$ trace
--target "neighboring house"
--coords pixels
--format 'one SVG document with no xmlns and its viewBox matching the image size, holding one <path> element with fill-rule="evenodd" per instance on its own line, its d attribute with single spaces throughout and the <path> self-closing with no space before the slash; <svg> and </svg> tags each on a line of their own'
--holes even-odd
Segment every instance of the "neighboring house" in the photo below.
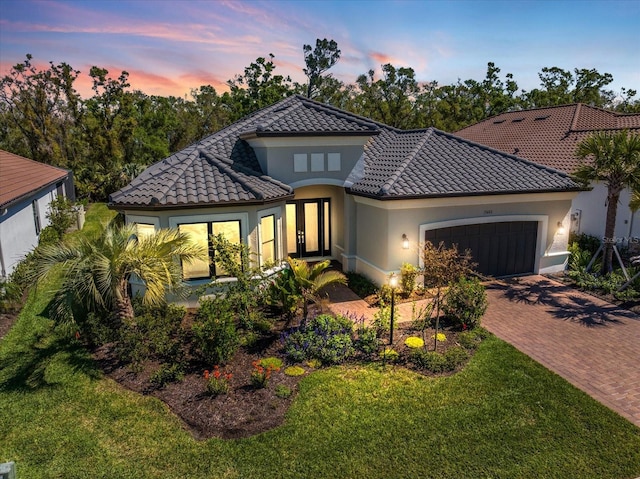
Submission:
<svg viewBox="0 0 640 479">
<path fill-rule="evenodd" d="M 50 202 L 60 194 L 74 200 L 73 176 L 70 171 L 44 164 L 7 152 L 0 149 L 0 264 L 2 277 L 8 277 L 20 260 L 37 246 L 40 231 L 50 223 L 47 217 Z"/>
<path fill-rule="evenodd" d="M 420 263 L 418 244 L 426 240 L 454 242 L 472 250 L 482 272 L 498 276 L 563 270 L 567 255 L 567 236 L 560 227 L 580 186 L 563 173 L 467 141 L 434 129 L 402 131 L 299 96 L 294 96 L 259 111 L 149 167 L 128 185 L 110 196 L 110 207 L 124 213 L 128 222 L 138 223 L 140 233 L 166 227 L 178 227 L 206 246 L 210 234 L 224 233 L 229 240 L 247 242 L 263 264 L 277 263 L 289 256 L 313 259 L 330 258 L 339 261 L 345 271 L 357 271 L 382 284 L 391 272 L 398 272 L 403 262 Z M 224 275 L 207 261 L 183 267 L 184 277 L 196 285 Z"/>
<path fill-rule="evenodd" d="M 578 144 L 596 131 L 619 131 L 624 129 L 640 134 L 640 114 L 620 114 L 581 104 L 573 104 L 561 106 L 503 113 L 458 131 L 456 135 L 507 153 L 514 154 L 534 162 L 572 174 L 580 163 L 575 153 Z M 602 238 L 605 230 L 607 187 L 602 183 L 595 183 L 592 190 L 582 192 L 573 200 L 572 213 L 570 217 L 571 229 L 576 232 L 585 233 Z M 621 193 L 616 225 L 615 235 L 619 242 L 626 243 L 632 238 L 640 238 L 640 218 L 628 208 L 631 192 L 627 189 Z"/>
</svg>

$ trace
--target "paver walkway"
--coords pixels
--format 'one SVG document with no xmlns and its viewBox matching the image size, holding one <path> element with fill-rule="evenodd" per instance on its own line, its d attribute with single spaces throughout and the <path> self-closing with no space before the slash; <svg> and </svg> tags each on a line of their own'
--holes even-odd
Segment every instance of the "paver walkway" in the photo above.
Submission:
<svg viewBox="0 0 640 479">
<path fill-rule="evenodd" d="M 487 287 L 489 306 L 482 323 L 490 331 L 599 401 L 640 427 L 640 316 L 541 276 L 530 276 L 511 280 L 491 282 Z M 330 292 L 330 309 L 335 313 L 350 313 L 371 320 L 376 311 L 346 287 L 338 286 Z M 412 303 L 403 303 L 397 307 L 401 320 L 410 320 Z"/>
</svg>

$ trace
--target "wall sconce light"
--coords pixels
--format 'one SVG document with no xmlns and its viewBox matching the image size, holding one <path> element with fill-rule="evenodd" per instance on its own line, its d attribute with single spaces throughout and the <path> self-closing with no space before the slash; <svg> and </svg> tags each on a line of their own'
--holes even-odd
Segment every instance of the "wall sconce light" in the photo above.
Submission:
<svg viewBox="0 0 640 479">
<path fill-rule="evenodd" d="M 402 248 L 404 249 L 408 249 L 409 247 L 409 240 L 405 233 L 404 235 L 403 233 L 402 238 Z"/>
<path fill-rule="evenodd" d="M 559 221 L 557 224 L 558 230 L 557 228 L 557 233 L 562 235 L 565 234 L 565 229 L 564 225 L 562 221 Z"/>
</svg>

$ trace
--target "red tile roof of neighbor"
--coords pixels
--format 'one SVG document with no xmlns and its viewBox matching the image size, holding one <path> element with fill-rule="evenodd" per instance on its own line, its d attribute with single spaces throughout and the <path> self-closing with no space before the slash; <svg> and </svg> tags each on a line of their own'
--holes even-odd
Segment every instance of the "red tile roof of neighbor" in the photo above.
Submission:
<svg viewBox="0 0 640 479">
<path fill-rule="evenodd" d="M 0 207 L 4 207 L 9 204 L 27 195 L 51 184 L 65 179 L 69 175 L 68 171 L 25 158 L 0 149 Z"/>
<path fill-rule="evenodd" d="M 456 135 L 483 145 L 533 161 L 537 163 L 572 174 L 580 163 L 575 154 L 576 146 L 585 138 L 596 131 L 611 131 L 627 129 L 640 134 L 640 114 L 621 114 L 582 104 L 572 104 L 559 106 L 504 113 L 487 119 L 458 131 Z"/>
</svg>

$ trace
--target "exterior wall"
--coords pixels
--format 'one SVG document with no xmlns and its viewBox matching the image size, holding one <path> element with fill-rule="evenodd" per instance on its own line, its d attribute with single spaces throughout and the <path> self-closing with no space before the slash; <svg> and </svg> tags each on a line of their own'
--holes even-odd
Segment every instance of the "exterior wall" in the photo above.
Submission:
<svg viewBox="0 0 640 479">
<path fill-rule="evenodd" d="M 284 259 L 285 244 L 284 229 L 284 202 L 278 202 L 264 205 L 252 205 L 225 207 L 199 208 L 172 210 L 152 210 L 148 211 L 136 210 L 124 210 L 125 218 L 127 223 L 138 223 L 153 224 L 157 229 L 175 227 L 182 223 L 206 222 L 233 219 L 239 219 L 241 223 L 241 237 L 253 252 L 259 251 L 259 225 L 261 217 L 272 214 L 276 215 L 276 249 L 279 259 Z M 144 288 L 141 282 L 134 279 L 131 282 L 133 294 L 142 292 Z M 197 306 L 198 297 L 193 296 L 184 301 L 177 301 L 190 307 Z M 198 287 L 210 283 L 210 279 L 188 281 L 190 285 Z M 221 282 L 227 281 L 230 279 L 222 279 Z"/>
<path fill-rule="evenodd" d="M 591 191 L 582 192 L 573 200 L 572 211 L 575 219 L 571 223 L 572 231 L 588 234 L 600 238 L 604 238 L 607 203 L 607 187 L 602 183 L 595 183 Z M 633 213 L 628 206 L 632 194 L 628 188 L 621 192 L 617 211 L 615 235 L 619 243 L 626 245 L 630 238 L 640 238 L 640 213 Z"/>
<path fill-rule="evenodd" d="M 414 200 L 381 201 L 355 197 L 357 208 L 357 226 L 358 232 L 356 270 L 365 274 L 378 283 L 384 283 L 392 272 L 398 273 L 402 262 L 419 264 L 419 245 L 423 240 L 425 228 L 439 227 L 499 221 L 538 221 L 538 245 L 536 253 L 536 272 L 545 273 L 563 270 L 568 257 L 567 249 L 569 218 L 573 193 L 552 194 L 539 194 L 449 198 Z M 409 249 L 402 249 L 402 234 L 407 234 L 410 242 Z M 558 227 L 559 222 L 565 226 L 565 231 L 562 235 Z"/>
<path fill-rule="evenodd" d="M 6 211 L 0 218 L 0 274 L 5 277 L 10 275 L 18 263 L 37 246 L 39 235 L 36 231 L 32 204 L 35 200 L 40 222 L 40 231 L 50 224 L 47 216 L 50 202 L 57 197 L 56 186 L 52 185 L 49 189 L 40 191 L 36 194 L 8 207 Z"/>
<path fill-rule="evenodd" d="M 341 186 L 363 153 L 364 144 L 369 137 L 306 137 L 304 138 L 261 138 L 248 140 L 253 148 L 263 170 L 266 174 L 295 188 L 312 184 L 329 184 Z M 306 155 L 307 170 L 303 172 L 294 172 L 294 155 Z M 340 169 L 336 171 L 329 171 L 329 155 L 333 154 L 340 154 Z M 312 167 L 312 154 L 322 155 L 322 167 L 314 171 Z"/>
</svg>

